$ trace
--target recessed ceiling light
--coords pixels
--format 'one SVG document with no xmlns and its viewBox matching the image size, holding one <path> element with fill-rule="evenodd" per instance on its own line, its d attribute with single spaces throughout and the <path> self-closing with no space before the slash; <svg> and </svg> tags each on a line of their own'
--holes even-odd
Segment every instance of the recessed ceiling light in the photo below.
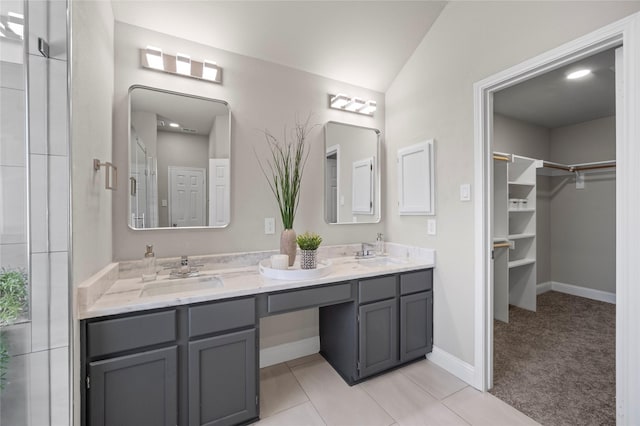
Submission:
<svg viewBox="0 0 640 426">
<path fill-rule="evenodd" d="M 175 128 L 177 128 L 181 126 L 177 123 L 170 123 L 169 126 Z"/>
<path fill-rule="evenodd" d="M 570 73 L 565 77 L 568 79 L 578 79 L 586 76 L 592 73 L 590 69 L 582 69 Z"/>
</svg>

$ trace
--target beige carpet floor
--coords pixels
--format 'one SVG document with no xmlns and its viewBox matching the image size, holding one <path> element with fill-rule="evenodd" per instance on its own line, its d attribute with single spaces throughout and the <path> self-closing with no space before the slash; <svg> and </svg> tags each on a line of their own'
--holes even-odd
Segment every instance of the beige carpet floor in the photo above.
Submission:
<svg viewBox="0 0 640 426">
<path fill-rule="evenodd" d="M 509 312 L 509 325 L 499 321 L 494 321 L 494 387 L 490 392 L 507 403 L 544 425 L 615 425 L 615 305 L 556 292 L 548 292 L 538 296 L 536 313 L 511 306 Z"/>
</svg>

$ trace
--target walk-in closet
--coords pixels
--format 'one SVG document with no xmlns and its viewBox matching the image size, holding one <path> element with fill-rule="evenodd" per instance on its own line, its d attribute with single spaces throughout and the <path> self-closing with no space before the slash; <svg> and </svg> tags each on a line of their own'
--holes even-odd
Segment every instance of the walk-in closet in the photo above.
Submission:
<svg viewBox="0 0 640 426">
<path fill-rule="evenodd" d="M 494 98 L 493 133 L 493 264 L 494 372 L 492 393 L 543 424 L 615 424 L 615 305 L 616 283 L 615 269 L 616 193 L 616 89 L 622 83 L 616 80 L 616 49 L 609 49 L 497 92 Z"/>
</svg>

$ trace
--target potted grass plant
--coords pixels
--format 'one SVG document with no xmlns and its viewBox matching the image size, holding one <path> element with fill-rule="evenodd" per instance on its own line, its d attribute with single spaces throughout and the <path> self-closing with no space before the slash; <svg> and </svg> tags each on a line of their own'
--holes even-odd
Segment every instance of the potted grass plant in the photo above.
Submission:
<svg viewBox="0 0 640 426">
<path fill-rule="evenodd" d="M 303 122 L 296 117 L 295 125 L 290 133 L 285 127 L 283 139 L 279 140 L 266 129 L 264 133 L 269 149 L 270 155 L 263 163 L 256 154 L 260 167 L 267 180 L 271 191 L 276 198 L 283 226 L 280 242 L 280 253 L 289 255 L 289 266 L 293 265 L 296 255 L 296 234 L 293 228 L 294 220 L 298 207 L 303 173 L 309 153 L 307 145 L 308 135 L 315 126 L 310 124 L 311 115 Z"/>
<path fill-rule="evenodd" d="M 296 240 L 301 250 L 301 259 L 300 263 L 301 269 L 315 269 L 317 266 L 317 250 L 322 241 L 321 236 L 316 233 L 306 232 L 297 236 Z"/>
<path fill-rule="evenodd" d="M 26 274 L 22 271 L 2 268 L 0 271 L 0 329 L 5 326 L 13 323 L 23 314 L 28 301 L 27 280 Z M 0 390 L 4 389 L 8 364 L 10 358 L 7 345 L 4 339 L 4 334 L 0 331 Z"/>
</svg>

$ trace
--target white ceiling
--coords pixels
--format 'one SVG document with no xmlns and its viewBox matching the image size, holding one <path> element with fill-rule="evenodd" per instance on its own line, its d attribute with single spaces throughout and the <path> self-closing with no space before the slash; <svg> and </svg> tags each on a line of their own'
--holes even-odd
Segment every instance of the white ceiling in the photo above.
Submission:
<svg viewBox="0 0 640 426">
<path fill-rule="evenodd" d="M 547 73 L 496 93 L 494 99 L 494 111 L 506 116 L 547 128 L 555 128 L 579 123 L 599 118 L 615 115 L 615 54 L 613 49 L 597 54 L 574 63 Z M 592 69 L 592 74 L 582 79 L 567 80 L 566 75 L 574 70 L 583 68 Z"/>
<path fill-rule="evenodd" d="M 112 0 L 113 11 L 116 20 L 237 53 L 284 65 L 384 93 L 444 8 L 445 1 L 240 1 L 144 0 L 140 1 Z"/>
<path fill-rule="evenodd" d="M 194 134 L 209 135 L 214 120 L 217 115 L 228 115 L 228 106 L 221 102 L 187 96 L 140 88 L 136 88 L 131 93 L 131 111 L 142 111 L 154 113 L 159 119 L 180 124 L 180 128 L 172 130 L 167 122 L 164 128 L 158 127 L 159 130 L 181 132 L 183 128 L 195 130 Z"/>
</svg>

